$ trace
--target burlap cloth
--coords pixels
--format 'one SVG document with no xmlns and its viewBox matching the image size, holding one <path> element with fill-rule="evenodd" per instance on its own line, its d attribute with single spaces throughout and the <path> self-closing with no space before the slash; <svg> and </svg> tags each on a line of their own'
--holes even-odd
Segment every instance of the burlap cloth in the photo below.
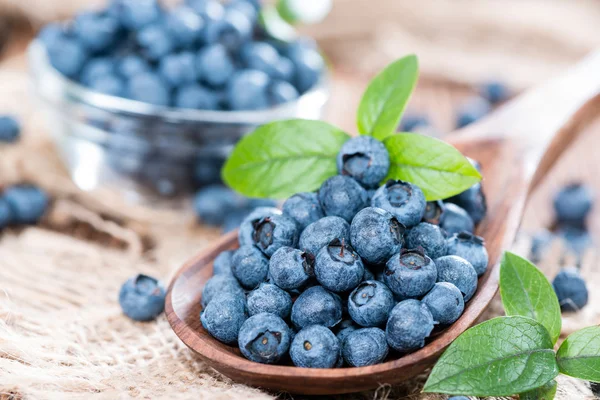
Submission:
<svg viewBox="0 0 600 400">
<path fill-rule="evenodd" d="M 47 189 L 54 198 L 52 208 L 39 227 L 6 230 L 0 234 L 0 399 L 118 399 L 123 398 L 168 399 L 235 399 L 304 398 L 300 396 L 265 392 L 232 382 L 206 366 L 185 347 L 172 332 L 163 315 L 154 323 L 135 323 L 122 316 L 117 301 L 117 293 L 122 282 L 134 273 L 143 272 L 168 280 L 182 263 L 219 234 L 217 230 L 201 227 L 190 213 L 162 212 L 128 205 L 112 195 L 80 192 L 70 181 L 48 138 L 44 122 L 29 94 L 22 58 L 0 65 L 0 112 L 16 112 L 25 123 L 24 138 L 18 146 L 0 146 L 0 187 L 18 182 L 34 182 Z M 597 162 L 593 149 L 600 147 L 600 126 L 595 125 L 581 136 L 532 197 L 515 250 L 527 255 L 530 234 L 551 223 L 550 196 L 563 182 L 578 178 L 584 179 L 600 191 Z M 589 251 L 582 269 L 590 287 L 590 305 L 580 313 L 564 318 L 564 334 L 600 321 L 600 282 L 595 251 Z M 453 101 L 464 94 L 455 85 L 421 84 L 413 103 L 433 113 L 448 128 Z M 336 398 L 369 399 L 441 399 L 445 397 L 419 394 L 425 375 L 399 386 L 384 385 L 374 391 Z M 341 84 L 334 87 L 334 94 L 351 100 L 333 105 L 333 119 L 350 129 L 353 120 L 341 117 L 355 108 L 357 84 Z M 587 383 L 560 376 L 558 400 L 593 398 Z M 550 277 L 555 273 L 564 250 L 561 242 L 556 242 L 540 264 Z M 593 235 L 599 237 L 600 213 L 595 212 L 591 224 Z M 501 308 L 496 299 L 485 318 L 500 314 Z M 555 56 L 563 61 L 577 57 L 581 49 L 567 55 Z"/>
</svg>

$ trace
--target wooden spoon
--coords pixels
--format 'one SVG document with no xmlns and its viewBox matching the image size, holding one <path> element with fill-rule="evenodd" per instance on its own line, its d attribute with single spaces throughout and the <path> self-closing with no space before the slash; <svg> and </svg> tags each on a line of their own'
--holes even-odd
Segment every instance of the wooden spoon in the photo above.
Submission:
<svg viewBox="0 0 600 400">
<path fill-rule="evenodd" d="M 166 307 L 168 321 L 179 338 L 213 368 L 237 382 L 273 390 L 305 394 L 330 394 L 354 392 L 375 388 L 384 383 L 395 384 L 415 376 L 431 366 L 452 341 L 473 324 L 486 308 L 498 290 L 499 261 L 503 250 L 510 247 L 515 237 L 529 191 L 539 182 L 562 152 L 587 123 L 597 114 L 600 103 L 600 52 L 593 54 L 565 74 L 520 96 L 480 122 L 450 136 L 450 142 L 466 155 L 481 162 L 485 179 L 484 188 L 488 203 L 488 214 L 477 229 L 478 234 L 485 238 L 490 258 L 490 268 L 479 280 L 478 290 L 457 322 L 429 341 L 425 347 L 413 353 L 401 357 L 393 356 L 385 363 L 367 367 L 330 369 L 310 369 L 276 365 L 265 365 L 249 361 L 241 356 L 238 349 L 218 342 L 203 329 L 199 320 L 201 289 L 212 274 L 212 261 L 221 251 L 238 247 L 236 233 L 231 233 L 204 249 L 177 272 L 168 289 Z"/>
</svg>

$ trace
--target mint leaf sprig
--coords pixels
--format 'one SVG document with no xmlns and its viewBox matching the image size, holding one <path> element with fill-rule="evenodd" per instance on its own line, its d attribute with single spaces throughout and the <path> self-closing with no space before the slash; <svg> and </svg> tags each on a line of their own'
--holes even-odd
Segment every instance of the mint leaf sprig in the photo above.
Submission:
<svg viewBox="0 0 600 400">
<path fill-rule="evenodd" d="M 554 379 L 559 373 L 586 380 L 600 382 L 600 327 L 594 326 L 572 333 L 561 345 L 557 353 L 552 350 L 560 334 L 561 317 L 556 296 L 545 276 L 530 261 L 507 251 L 503 257 L 500 269 L 500 289 L 503 305 L 508 316 L 489 320 L 464 332 L 446 350 L 435 365 L 424 387 L 424 391 L 458 395 L 491 396 L 509 396 L 520 393 L 520 399 L 535 399 L 552 400 L 555 396 L 557 385 Z"/>
<path fill-rule="evenodd" d="M 428 201 L 445 199 L 462 192 L 481 180 L 480 172 L 457 149 L 442 141 L 426 136 L 407 133 L 396 133 L 396 129 L 416 84 L 418 76 L 418 62 L 416 56 L 410 55 L 392 63 L 376 76 L 368 86 L 361 100 L 357 116 L 358 131 L 364 135 L 369 135 L 383 142 L 390 156 L 390 170 L 384 182 L 391 178 L 410 182 L 420 187 Z M 351 137 L 338 128 L 323 122 L 296 119 L 271 123 L 261 126 L 241 140 L 235 147 L 222 171 L 222 177 L 231 188 L 248 197 L 285 198 L 302 191 L 315 191 L 327 179 L 337 174 L 336 157 L 342 146 Z"/>
</svg>

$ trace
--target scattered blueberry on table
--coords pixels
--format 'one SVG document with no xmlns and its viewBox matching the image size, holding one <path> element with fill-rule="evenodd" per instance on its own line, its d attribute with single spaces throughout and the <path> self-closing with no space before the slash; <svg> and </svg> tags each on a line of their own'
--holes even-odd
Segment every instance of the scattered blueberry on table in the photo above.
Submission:
<svg viewBox="0 0 600 400">
<path fill-rule="evenodd" d="M 565 186 L 558 192 L 554 198 L 554 207 L 557 223 L 561 225 L 567 224 L 581 227 L 585 225 L 585 220 L 592 208 L 593 204 L 593 193 L 589 187 L 579 182 L 575 182 Z"/>
<path fill-rule="evenodd" d="M 576 268 L 572 267 L 568 267 L 563 269 L 557 274 L 552 283 L 560 304 L 562 310 L 568 312 L 576 312 L 583 308 L 588 303 L 588 290 L 585 281 Z"/>
<path fill-rule="evenodd" d="M 239 0 L 224 3 L 217 0 L 188 0 L 171 8 L 165 8 L 155 0 L 112 0 L 105 9 L 81 12 L 71 22 L 49 24 L 40 31 L 38 38 L 46 49 L 50 64 L 62 75 L 98 92 L 162 106 L 208 110 L 252 110 L 265 109 L 293 101 L 316 85 L 324 71 L 325 63 L 314 43 L 306 39 L 300 39 L 292 43 L 281 43 L 269 37 L 259 22 L 259 2 Z"/>
<path fill-rule="evenodd" d="M 136 321 L 152 321 L 164 311 L 165 301 L 165 289 L 156 279 L 146 275 L 139 274 L 127 280 L 122 286 L 119 295 L 119 303 L 123 312 L 130 318 Z"/>
<path fill-rule="evenodd" d="M 11 143 L 17 141 L 20 135 L 21 129 L 19 121 L 13 116 L 7 115 L 0 115 L 0 142 Z"/>
<path fill-rule="evenodd" d="M 16 226 L 36 224 L 44 215 L 50 203 L 49 195 L 42 189 L 33 185 L 27 184 L 22 184 L 9 187 L 0 193 L 0 229 L 11 225 Z"/>
<path fill-rule="evenodd" d="M 214 276 L 206 283 L 202 296 L 201 324 L 214 338 L 229 344 L 237 340 L 241 353 L 250 360 L 265 363 L 290 362 L 299 367 L 324 368 L 368 366 L 385 361 L 390 352 L 403 354 L 423 348 L 434 329 L 445 329 L 460 317 L 477 288 L 478 277 L 488 269 L 488 257 L 483 239 L 474 235 L 475 220 L 480 221 L 486 211 L 485 196 L 465 195 L 464 208 L 451 202 L 427 202 L 421 188 L 411 183 L 392 180 L 377 188 L 389 171 L 389 159 L 386 149 L 375 139 L 364 136 L 350 140 L 342 147 L 337 159 L 338 174 L 325 181 L 316 193 L 297 193 L 284 202 L 282 211 L 270 206 L 256 208 L 242 221 L 238 235 L 240 248 L 220 253 L 214 261 Z M 224 203 L 237 204 L 236 196 L 222 195 L 222 201 L 209 198 L 197 203 L 201 210 L 212 215 L 215 223 L 222 222 Z M 468 189 L 476 194 L 481 192 L 481 186 Z"/>
</svg>

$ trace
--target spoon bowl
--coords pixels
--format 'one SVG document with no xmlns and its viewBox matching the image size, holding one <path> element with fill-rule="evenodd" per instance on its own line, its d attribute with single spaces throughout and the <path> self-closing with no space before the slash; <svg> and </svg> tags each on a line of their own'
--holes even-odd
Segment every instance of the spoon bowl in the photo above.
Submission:
<svg viewBox="0 0 600 400">
<path fill-rule="evenodd" d="M 246 360 L 236 347 L 224 344 L 211 337 L 203 328 L 199 319 L 201 291 L 203 286 L 212 275 L 212 262 L 221 251 L 238 247 L 237 232 L 232 232 L 204 249 L 179 270 L 169 286 L 166 302 L 167 318 L 177 336 L 210 366 L 237 382 L 278 391 L 305 394 L 337 394 L 373 389 L 384 383 L 399 383 L 415 376 L 432 366 L 440 355 L 458 336 L 475 323 L 498 291 L 499 263 L 503 250 L 509 248 L 515 237 L 529 192 L 537 184 L 585 125 L 598 115 L 600 108 L 600 74 L 600 53 L 595 53 L 561 76 L 520 96 L 486 118 L 450 136 L 450 142 L 465 155 L 479 161 L 482 165 L 483 185 L 488 204 L 488 213 L 477 229 L 477 234 L 485 239 L 489 255 L 489 268 L 479 280 L 477 292 L 467 304 L 459 320 L 430 339 L 422 349 L 406 355 L 392 353 L 384 363 L 366 367 L 327 369 L 300 368 L 289 365 L 265 365 Z"/>
</svg>

